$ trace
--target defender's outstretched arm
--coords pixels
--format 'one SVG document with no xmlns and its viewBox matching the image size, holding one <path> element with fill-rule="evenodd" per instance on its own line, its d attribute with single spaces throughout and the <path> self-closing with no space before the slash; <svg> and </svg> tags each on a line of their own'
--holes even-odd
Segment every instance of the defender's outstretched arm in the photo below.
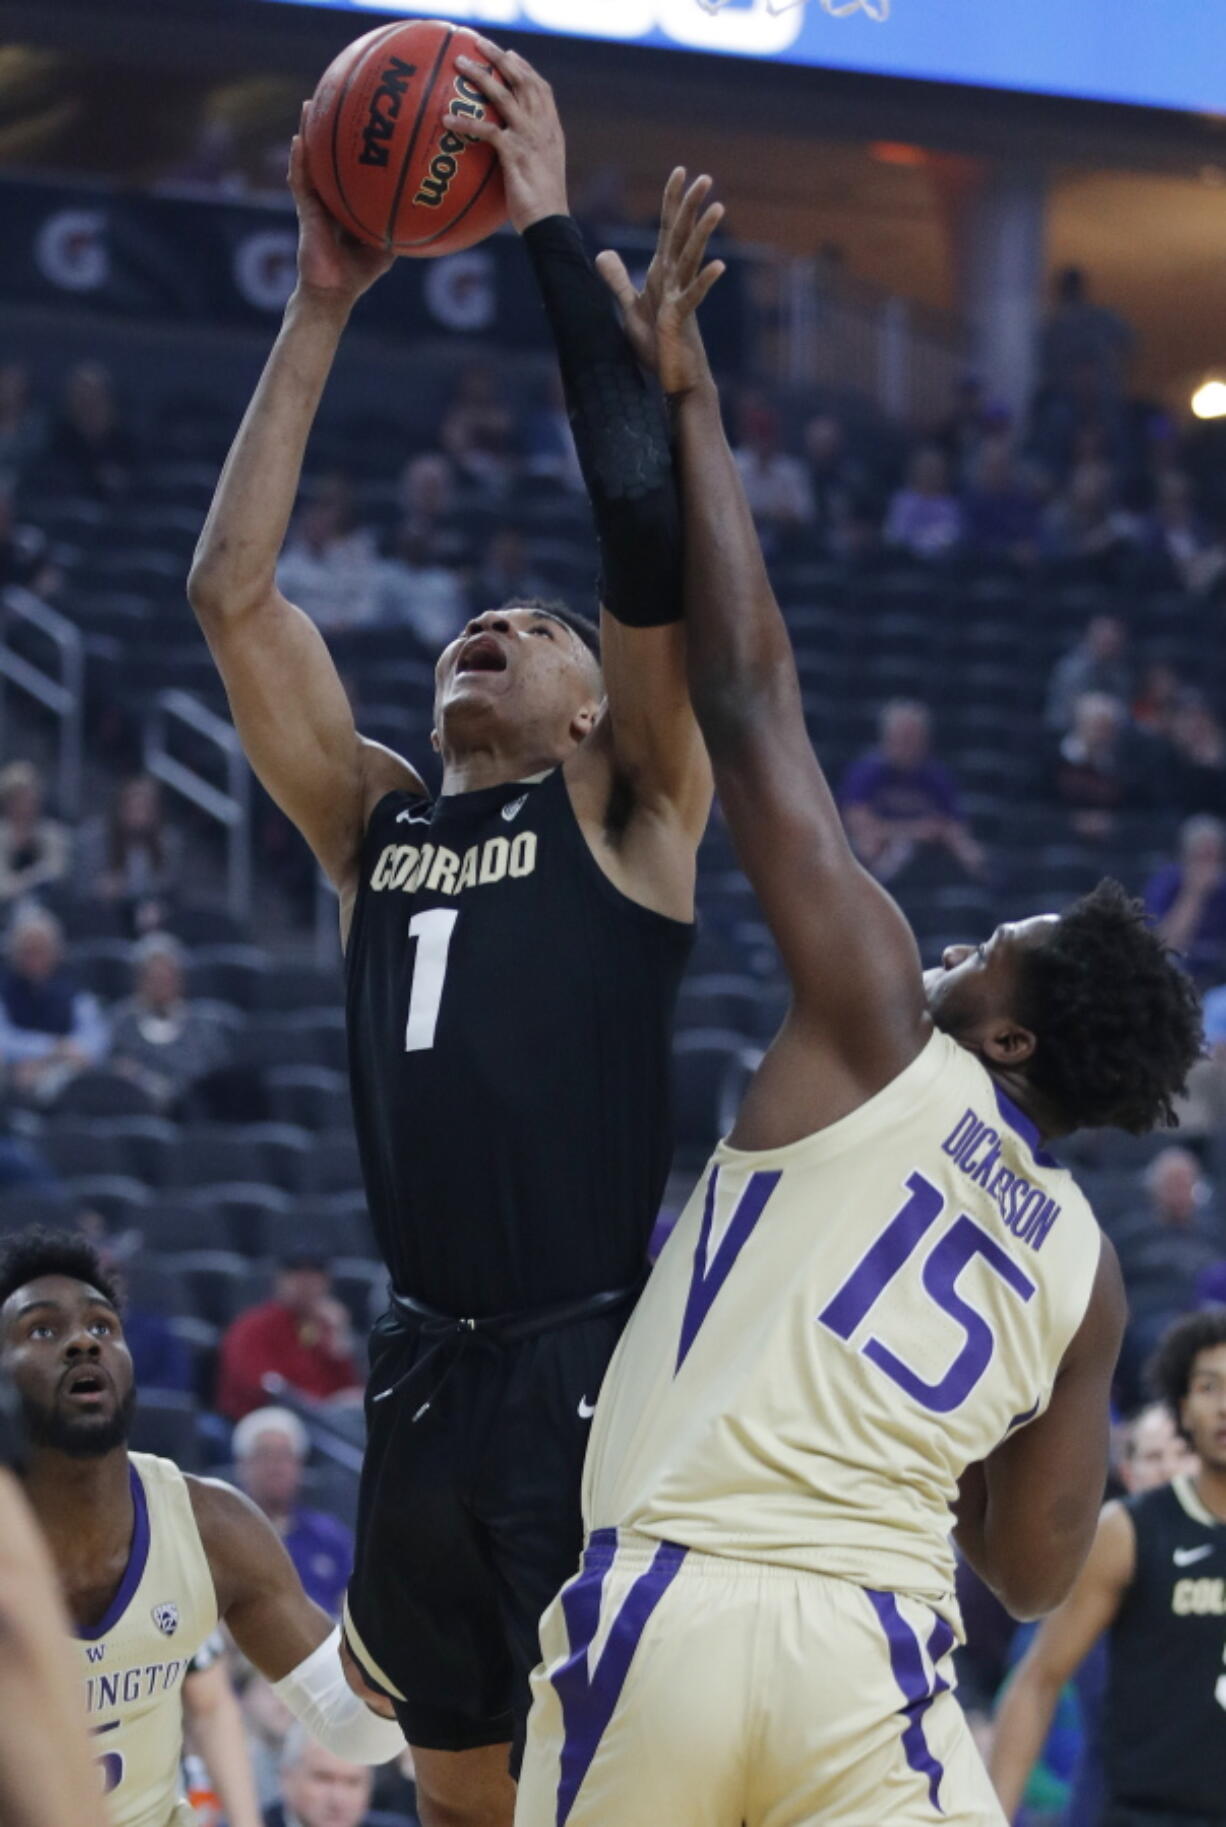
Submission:
<svg viewBox="0 0 1226 1827">
<path fill-rule="evenodd" d="M 228 457 L 199 542 L 189 581 L 189 596 L 224 681 L 243 748 L 265 787 L 303 834 L 330 879 L 343 894 L 352 887 L 366 816 L 377 797 L 394 787 L 420 792 L 419 778 L 398 758 L 358 737 L 348 699 L 325 642 L 310 619 L 287 601 L 276 586 L 276 566 L 296 497 L 309 432 L 351 307 L 390 264 L 390 258 L 352 242 L 327 217 L 307 178 L 300 137 L 291 154 L 290 180 L 300 218 L 299 284 L 287 309 L 284 324 Z"/>
<path fill-rule="evenodd" d="M 918 951 L 898 906 L 857 862 L 807 732 L 793 650 L 766 572 L 759 541 L 723 425 L 717 392 L 697 339 L 682 342 L 690 291 L 702 280 L 692 246 L 672 277 L 667 366 L 660 371 L 676 402 L 685 545 L 685 596 L 690 694 L 715 771 L 717 790 L 741 861 L 755 889 L 792 981 L 795 1020 L 845 1066 L 858 1098 L 872 1093 L 911 1061 L 929 1033 Z"/>
</svg>

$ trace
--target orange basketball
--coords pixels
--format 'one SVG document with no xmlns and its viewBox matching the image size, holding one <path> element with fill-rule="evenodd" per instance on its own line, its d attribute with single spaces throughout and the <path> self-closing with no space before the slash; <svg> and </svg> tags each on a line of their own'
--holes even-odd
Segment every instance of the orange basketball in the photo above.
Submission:
<svg viewBox="0 0 1226 1827">
<path fill-rule="evenodd" d="M 307 161 L 311 179 L 333 217 L 359 240 L 404 256 L 431 257 L 468 248 L 483 240 L 507 218 L 504 185 L 497 155 L 491 147 L 456 134 L 443 120 L 453 101 L 472 116 L 499 119 L 482 94 L 454 65 L 458 54 L 481 60 L 472 31 L 441 21 L 396 22 L 370 32 L 343 51 L 324 73 L 308 109 L 305 131 Z"/>
</svg>

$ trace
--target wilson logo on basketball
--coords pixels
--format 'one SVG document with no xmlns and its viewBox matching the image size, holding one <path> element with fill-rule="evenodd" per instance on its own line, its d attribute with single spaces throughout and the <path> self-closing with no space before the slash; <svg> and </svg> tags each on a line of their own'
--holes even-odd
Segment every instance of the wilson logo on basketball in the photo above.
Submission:
<svg viewBox="0 0 1226 1827">
<path fill-rule="evenodd" d="M 416 74 L 416 65 L 394 57 L 387 68 L 382 71 L 379 84 L 371 98 L 367 119 L 361 134 L 363 149 L 358 161 L 362 165 L 385 167 L 389 164 L 389 146 L 409 83 Z"/>
<path fill-rule="evenodd" d="M 414 198 L 414 203 L 431 208 L 438 208 L 445 198 L 459 167 L 459 161 L 471 142 L 447 130 L 439 141 L 439 151 L 432 160 Z M 464 78 L 457 75 L 454 83 L 456 98 L 450 110 L 476 119 L 484 118 L 486 112 L 481 92 Z"/>
</svg>

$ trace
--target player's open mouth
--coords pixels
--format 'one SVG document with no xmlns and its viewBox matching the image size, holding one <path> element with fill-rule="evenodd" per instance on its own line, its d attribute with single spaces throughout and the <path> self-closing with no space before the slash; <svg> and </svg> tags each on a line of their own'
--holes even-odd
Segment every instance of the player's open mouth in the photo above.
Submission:
<svg viewBox="0 0 1226 1827">
<path fill-rule="evenodd" d="M 464 644 L 457 661 L 456 673 L 481 672 L 504 672 L 507 668 L 507 655 L 503 645 L 493 636 L 485 633 L 474 636 Z"/>
<path fill-rule="evenodd" d="M 70 1399 L 85 1405 L 94 1405 L 108 1393 L 110 1385 L 109 1378 L 100 1370 L 84 1368 L 69 1374 L 63 1385 L 64 1394 Z"/>
</svg>

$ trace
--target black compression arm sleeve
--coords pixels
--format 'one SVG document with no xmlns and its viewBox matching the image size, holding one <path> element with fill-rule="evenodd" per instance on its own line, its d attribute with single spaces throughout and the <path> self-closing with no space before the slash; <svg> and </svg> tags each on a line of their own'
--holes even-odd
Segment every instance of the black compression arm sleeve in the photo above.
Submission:
<svg viewBox="0 0 1226 1827">
<path fill-rule="evenodd" d="M 528 227 L 523 236 L 543 297 L 557 349 L 571 425 L 594 516 L 601 561 L 600 593 L 604 607 L 624 625 L 646 627 L 679 621 L 682 613 L 681 512 L 672 459 L 667 407 L 658 383 L 644 375 L 616 316 L 612 301 L 585 249 L 577 226 L 569 216 L 552 216 Z"/>
</svg>

